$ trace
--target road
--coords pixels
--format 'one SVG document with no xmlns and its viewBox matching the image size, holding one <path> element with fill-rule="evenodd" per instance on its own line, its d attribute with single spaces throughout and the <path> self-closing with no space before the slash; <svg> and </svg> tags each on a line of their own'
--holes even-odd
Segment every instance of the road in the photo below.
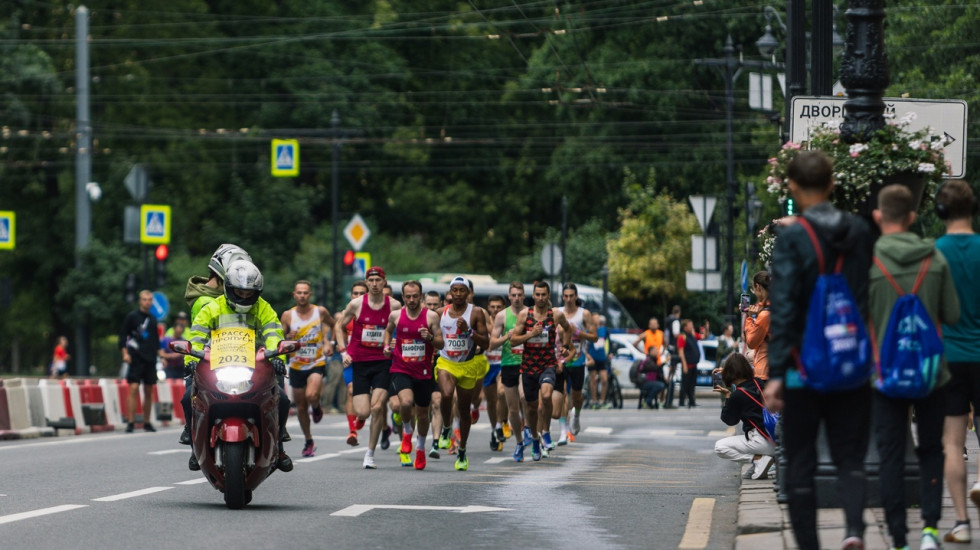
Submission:
<svg viewBox="0 0 980 550">
<path fill-rule="evenodd" d="M 698 408 L 679 410 L 620 410 L 584 411 L 580 437 L 540 462 L 510 460 L 514 440 L 507 441 L 504 453 L 491 452 L 485 414 L 474 428 L 469 446 L 470 470 L 455 472 L 450 456 L 430 461 L 424 471 L 399 467 L 395 445 L 377 454 L 378 470 L 362 470 L 363 447 L 346 446 L 346 422 L 341 415 L 327 415 L 313 430 L 319 453 L 313 459 L 300 459 L 302 437 L 295 419 L 289 421 L 294 440 L 286 445 L 296 463 L 293 473 L 275 473 L 255 491 L 254 501 L 243 511 L 227 510 L 220 495 L 199 474 L 186 469 L 187 448 L 177 444 L 178 427 L 160 428 L 159 433 L 112 433 L 0 442 L 0 547 L 5 549 L 132 548 L 230 547 L 240 545 L 256 548 L 509 548 L 698 548 L 731 549 L 735 536 L 738 466 L 714 457 L 713 441 L 732 432 L 718 420 L 718 401 L 704 394 Z"/>
</svg>

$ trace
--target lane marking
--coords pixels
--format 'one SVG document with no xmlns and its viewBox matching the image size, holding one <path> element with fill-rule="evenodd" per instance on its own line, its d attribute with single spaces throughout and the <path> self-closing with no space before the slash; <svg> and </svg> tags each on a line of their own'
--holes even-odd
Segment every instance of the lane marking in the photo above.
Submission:
<svg viewBox="0 0 980 550">
<path fill-rule="evenodd" d="M 726 437 L 734 435 L 735 431 L 734 427 L 724 430 L 715 430 L 709 431 L 707 435 L 711 437 Z"/>
<path fill-rule="evenodd" d="M 685 531 L 678 548 L 681 549 L 702 549 L 707 546 L 710 536 L 713 510 L 715 503 L 715 498 L 695 498 L 692 503 L 688 516 L 689 517 Z"/>
<path fill-rule="evenodd" d="M 512 509 L 473 505 L 460 507 L 446 506 L 408 505 L 358 505 L 354 504 L 331 514 L 331 516 L 350 517 L 356 517 L 373 509 L 411 510 L 432 511 L 445 511 L 461 513 L 470 513 L 489 512 L 510 511 Z"/>
<path fill-rule="evenodd" d="M 363 452 L 366 450 L 363 448 L 351 448 L 353 449 L 348 449 L 337 451 L 337 453 L 342 454 L 349 454 L 361 452 Z"/>
<path fill-rule="evenodd" d="M 26 519 L 68 511 L 88 507 L 88 505 L 61 505 L 58 506 L 3 516 L 0 516 L 0 524 L 4 524 Z"/>
<path fill-rule="evenodd" d="M 496 464 L 503 463 L 509 461 L 513 461 L 513 457 L 494 457 L 486 460 L 484 463 L 487 464 Z"/>
<path fill-rule="evenodd" d="M 338 453 L 327 453 L 325 454 L 319 455 L 312 457 L 304 458 L 292 461 L 295 463 L 305 463 L 314 462 L 327 459 L 342 456 Z"/>
<path fill-rule="evenodd" d="M 609 435 L 613 432 L 613 428 L 609 427 L 588 426 L 583 431 L 584 434 Z"/>
<path fill-rule="evenodd" d="M 92 501 L 101 502 L 110 502 L 122 500 L 159 492 L 171 489 L 174 487 L 169 486 L 167 487 L 152 487 L 145 489 L 110 496 L 91 499 Z"/>
<path fill-rule="evenodd" d="M 170 454 L 185 453 L 189 452 L 189 447 L 184 449 L 171 449 L 167 450 L 157 451 L 148 452 L 147 454 L 152 455 L 165 455 Z"/>
<path fill-rule="evenodd" d="M 179 482 L 175 482 L 174 485 L 194 485 L 208 482 L 207 478 L 199 478 L 197 479 Z"/>
</svg>

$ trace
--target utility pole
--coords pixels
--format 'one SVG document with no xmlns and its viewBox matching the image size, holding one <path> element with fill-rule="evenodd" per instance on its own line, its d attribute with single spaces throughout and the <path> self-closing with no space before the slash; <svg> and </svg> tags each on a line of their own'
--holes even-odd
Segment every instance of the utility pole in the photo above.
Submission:
<svg viewBox="0 0 980 550">
<path fill-rule="evenodd" d="M 340 130 L 340 119 L 338 111 L 334 109 L 331 116 L 331 127 L 325 134 L 332 139 L 331 205 L 332 231 L 332 270 L 331 299 L 335 309 L 341 301 L 339 281 L 340 277 L 340 261 L 341 257 L 338 244 L 339 226 L 339 157 L 344 138 L 357 136 L 364 133 L 358 130 Z"/>
<path fill-rule="evenodd" d="M 89 104 L 89 57 L 88 53 L 89 10 L 84 6 L 79 6 L 76 10 L 76 136 L 76 172 L 75 177 L 76 237 L 75 256 L 76 269 L 82 267 L 82 254 L 89 245 L 91 228 L 91 205 L 86 187 L 91 178 L 91 151 L 92 137 Z M 89 332 L 87 319 L 76 323 L 75 352 L 75 375 L 84 376 L 88 375 L 89 355 Z"/>
</svg>

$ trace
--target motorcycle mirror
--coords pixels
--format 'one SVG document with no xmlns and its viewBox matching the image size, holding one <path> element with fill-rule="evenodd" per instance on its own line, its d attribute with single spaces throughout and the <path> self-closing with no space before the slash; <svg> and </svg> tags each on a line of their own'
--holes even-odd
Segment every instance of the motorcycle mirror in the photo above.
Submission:
<svg viewBox="0 0 980 550">
<path fill-rule="evenodd" d="M 300 342 L 291 340 L 280 341 L 275 351 L 266 351 L 266 359 L 276 356 L 294 352 L 300 348 L 301 346 Z"/>
<path fill-rule="evenodd" d="M 191 355 L 198 358 L 204 358 L 204 353 L 192 349 L 189 341 L 185 340 L 174 340 L 170 342 L 169 347 L 174 352 L 184 355 Z"/>
</svg>

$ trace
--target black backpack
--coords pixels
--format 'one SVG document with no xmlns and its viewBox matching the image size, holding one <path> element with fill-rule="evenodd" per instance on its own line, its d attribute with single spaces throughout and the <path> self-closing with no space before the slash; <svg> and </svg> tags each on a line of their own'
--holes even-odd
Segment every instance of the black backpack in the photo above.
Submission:
<svg viewBox="0 0 980 550">
<path fill-rule="evenodd" d="M 632 364 L 629 371 L 629 379 L 636 387 L 640 388 L 645 380 L 644 373 L 640 370 L 646 359 L 637 359 Z"/>
</svg>

